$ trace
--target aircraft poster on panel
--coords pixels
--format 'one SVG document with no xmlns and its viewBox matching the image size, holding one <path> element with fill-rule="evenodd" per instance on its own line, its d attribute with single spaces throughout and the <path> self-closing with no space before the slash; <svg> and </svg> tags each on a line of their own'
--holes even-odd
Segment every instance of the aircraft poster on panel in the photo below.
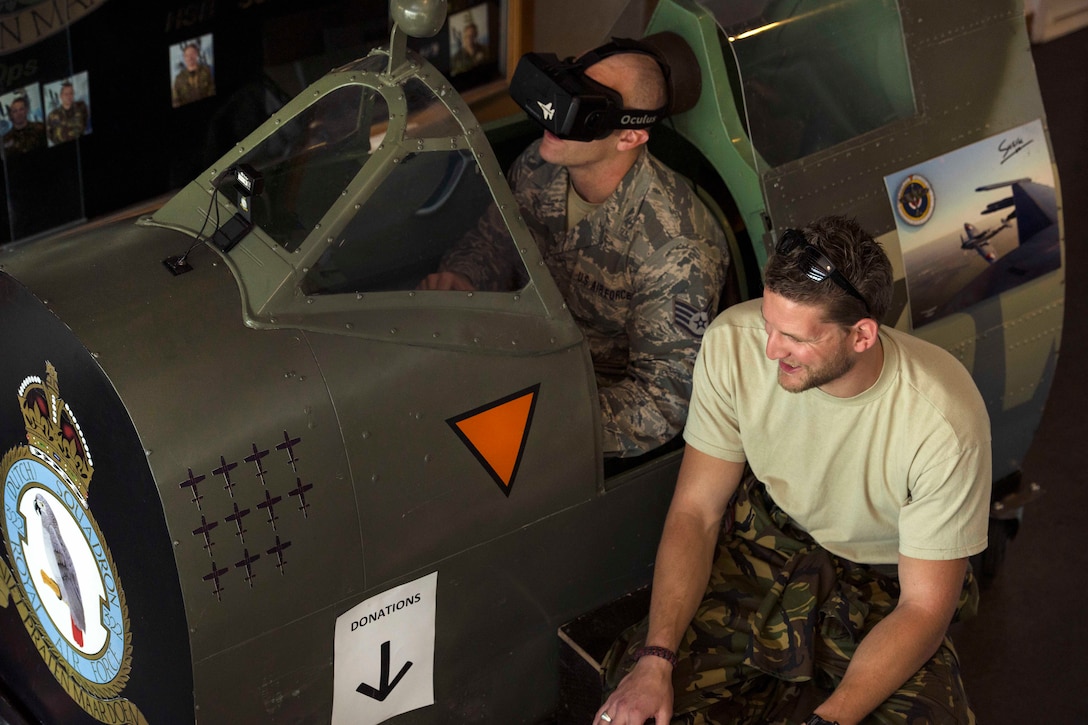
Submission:
<svg viewBox="0 0 1088 725">
<path fill-rule="evenodd" d="M 918 328 L 1061 267 L 1054 174 L 1041 120 L 1037 120 L 885 177 L 885 184 L 894 210 L 905 269 L 913 328 Z"/>
</svg>

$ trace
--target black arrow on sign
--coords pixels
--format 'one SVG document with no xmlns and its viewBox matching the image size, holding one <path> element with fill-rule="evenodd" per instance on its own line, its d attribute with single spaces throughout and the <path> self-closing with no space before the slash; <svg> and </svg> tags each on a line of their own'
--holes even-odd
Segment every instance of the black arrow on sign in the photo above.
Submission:
<svg viewBox="0 0 1088 725">
<path fill-rule="evenodd" d="M 357 687 L 357 691 L 380 702 L 386 699 L 412 665 L 412 661 L 407 661 L 393 680 L 389 682 L 390 664 L 390 641 L 385 641 L 381 647 L 381 668 L 380 683 L 377 689 L 363 682 Z"/>
</svg>

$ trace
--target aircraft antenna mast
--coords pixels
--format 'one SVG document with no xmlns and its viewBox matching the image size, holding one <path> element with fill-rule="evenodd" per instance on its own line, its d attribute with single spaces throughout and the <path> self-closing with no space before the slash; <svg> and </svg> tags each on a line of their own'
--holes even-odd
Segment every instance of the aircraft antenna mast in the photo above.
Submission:
<svg viewBox="0 0 1088 725">
<path fill-rule="evenodd" d="M 448 7 L 447 0 L 390 0 L 390 13 L 393 20 L 393 27 L 390 40 L 389 63 L 387 72 L 391 73 L 406 60 L 407 36 L 422 38 L 432 37 L 440 31 L 445 22 Z"/>
</svg>

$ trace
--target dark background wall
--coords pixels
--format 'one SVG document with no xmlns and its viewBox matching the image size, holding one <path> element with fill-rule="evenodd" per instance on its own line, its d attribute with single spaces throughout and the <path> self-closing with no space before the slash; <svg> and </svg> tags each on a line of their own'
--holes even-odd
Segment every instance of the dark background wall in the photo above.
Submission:
<svg viewBox="0 0 1088 725">
<path fill-rule="evenodd" d="M 19 154 L 8 149 L 4 156 L 0 211 L 0 243 L 23 240 L 169 192 L 187 183 L 284 103 L 329 70 L 361 56 L 388 39 L 389 20 L 387 0 L 0 0 L 0 97 L 87 73 L 92 131 L 77 140 Z M 170 47 L 212 34 L 215 95 L 177 107 L 172 104 L 171 87 L 176 68 L 171 66 Z M 418 47 L 443 70 L 448 70 L 452 42 L 446 31 Z M 451 12 L 488 6 L 493 45 L 498 45 L 499 0 L 451 1 Z M 453 79 L 456 86 L 467 87 L 499 74 L 497 62 Z M 0 108 L 0 125 L 6 125 L 9 109 Z"/>
</svg>

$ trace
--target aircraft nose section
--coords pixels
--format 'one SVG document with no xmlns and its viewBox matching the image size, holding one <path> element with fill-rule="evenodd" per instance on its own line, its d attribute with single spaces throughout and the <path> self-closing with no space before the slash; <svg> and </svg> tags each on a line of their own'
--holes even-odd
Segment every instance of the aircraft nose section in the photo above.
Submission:
<svg viewBox="0 0 1088 725">
<path fill-rule="evenodd" d="M 187 627 L 169 533 L 143 447 L 125 407 L 109 379 L 73 332 L 18 280 L 0 270 L 0 334 L 5 342 L 0 364 L 0 488 L 4 503 L 0 531 L 5 556 L 0 559 L 0 677 L 37 721 L 65 723 L 175 721 L 180 713 L 193 713 L 192 680 Z"/>
</svg>

